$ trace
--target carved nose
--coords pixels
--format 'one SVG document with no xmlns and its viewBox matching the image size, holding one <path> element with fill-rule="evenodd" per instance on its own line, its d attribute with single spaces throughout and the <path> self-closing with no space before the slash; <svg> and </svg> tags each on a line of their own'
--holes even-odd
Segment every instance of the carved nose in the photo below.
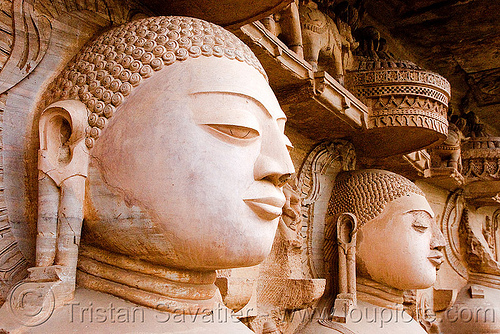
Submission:
<svg viewBox="0 0 500 334">
<path fill-rule="evenodd" d="M 441 251 L 443 250 L 446 245 L 446 241 L 441 231 L 435 223 L 432 224 L 433 233 L 430 245 L 431 249 L 435 249 Z"/>
<path fill-rule="evenodd" d="M 257 180 L 266 180 L 270 182 L 277 187 L 282 187 L 287 182 L 291 175 L 295 171 L 287 150 L 283 144 L 283 149 L 286 152 L 280 156 L 271 157 L 267 155 L 261 153 L 256 162 L 254 170 L 255 178 Z"/>
<path fill-rule="evenodd" d="M 263 134 L 261 147 L 259 156 L 258 156 L 254 166 L 254 176 L 255 180 L 267 180 L 277 187 L 282 187 L 288 180 L 295 171 L 294 166 L 289 154 L 287 146 L 288 138 L 283 134 L 283 130 L 279 127 L 277 122 L 265 128 Z"/>
</svg>

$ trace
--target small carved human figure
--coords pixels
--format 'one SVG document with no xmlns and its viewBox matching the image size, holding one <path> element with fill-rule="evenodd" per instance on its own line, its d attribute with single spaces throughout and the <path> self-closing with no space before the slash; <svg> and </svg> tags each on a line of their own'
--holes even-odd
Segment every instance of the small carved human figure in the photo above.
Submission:
<svg viewBox="0 0 500 334">
<path fill-rule="evenodd" d="M 485 132 L 485 125 L 481 123 L 479 119 L 474 112 L 471 111 L 467 113 L 466 112 L 465 116 L 467 127 L 468 132 L 470 136 L 474 138 L 477 137 L 485 137 L 489 135 Z"/>
<path fill-rule="evenodd" d="M 468 280 L 466 285 L 459 291 L 453 306 L 444 312 L 441 328 L 443 334 L 475 334 L 500 333 L 500 324 L 497 317 L 500 312 L 500 265 L 496 259 L 496 254 L 491 247 L 496 233 L 495 223 L 498 212 L 494 213 L 493 223 L 487 216 L 486 226 L 482 227 L 485 222 L 474 218 L 480 216 L 476 211 L 475 215 L 471 214 L 471 208 L 465 207 L 461 216 L 458 233 L 459 237 L 460 251 L 463 255 L 468 272 Z"/>
<path fill-rule="evenodd" d="M 492 222 L 491 218 L 487 215 L 485 218 L 485 225 L 483 228 L 483 235 L 492 253 L 495 257 L 496 259 L 496 234 L 498 227 L 499 226 L 495 226 L 497 222 Z"/>
<path fill-rule="evenodd" d="M 269 254 L 286 199 L 282 189 L 294 169 L 287 148 L 289 141 L 284 135 L 285 115 L 267 82 L 267 77 L 260 63 L 248 47 L 231 33 L 213 24 L 197 19 L 181 17 L 152 17 L 133 21 L 107 31 L 83 48 L 49 87 L 44 99 L 48 105 L 41 117 L 41 157 L 40 171 L 46 174 L 47 187 L 41 189 L 40 212 L 40 224 L 62 234 L 60 247 L 41 229 L 37 243 L 38 286 L 56 286 L 60 277 L 41 275 L 57 266 L 70 266 L 79 286 L 72 304 L 106 308 L 111 303 L 117 307 L 131 308 L 141 305 L 141 315 L 152 320 L 165 319 L 171 313 L 221 316 L 214 310 L 221 302 L 215 283 L 215 270 L 256 265 Z M 201 320 L 177 323 L 162 321 L 126 323 L 99 323 L 85 318 L 68 325 L 67 306 L 56 310 L 45 323 L 29 332 L 51 332 L 56 326 L 62 331 L 73 332 L 84 326 L 85 331 L 114 332 L 153 332 L 244 333 L 250 331 L 246 326 L 225 320 L 207 323 Z M 52 290 L 56 300 L 74 297 L 71 289 L 62 294 Z M 7 316 L 1 314 L 0 327 L 7 330 Z M 70 154 L 64 146 L 69 133 Z M 65 219 L 63 229 L 52 228 Z M 84 219 L 81 245 L 79 229 Z"/>
<path fill-rule="evenodd" d="M 285 204 L 283 207 L 283 213 L 279 222 L 277 232 L 271 252 L 271 253 L 261 265 L 261 272 L 270 277 L 295 278 L 299 277 L 302 269 L 300 264 L 301 260 L 301 248 L 306 238 L 302 234 L 302 225 L 301 202 L 300 193 L 297 187 L 297 178 L 293 177 L 284 185 L 283 190 L 286 200 Z"/>
<path fill-rule="evenodd" d="M 325 251 L 326 264 L 331 266 L 330 286 L 325 295 L 326 305 L 334 305 L 332 317 L 323 318 L 306 326 L 305 333 L 426 333 L 403 309 L 403 290 L 428 288 L 435 282 L 437 269 L 444 260 L 441 251 L 445 244 L 444 238 L 434 220 L 434 214 L 421 190 L 409 180 L 391 172 L 380 170 L 363 170 L 351 172 L 343 172 L 337 176 L 331 198 L 325 234 Z M 351 238 L 355 237 L 355 273 L 350 270 L 342 270 L 340 260 L 339 228 L 347 229 L 351 228 Z M 341 282 L 352 280 L 354 274 L 356 283 L 356 297 L 351 304 L 344 303 L 344 317 L 339 317 L 337 313 L 338 302 L 333 303 L 334 299 L 343 300 Z M 384 309 L 391 314 L 391 319 L 383 324 L 370 321 L 372 315 Z M 396 321 L 396 316 L 406 321 Z M 349 277 L 338 277 L 345 274 Z M 357 316 L 363 314 L 362 319 Z"/>
<path fill-rule="evenodd" d="M 301 232 L 302 215 L 301 210 L 302 210 L 300 194 L 297 184 L 297 178 L 293 177 L 283 188 L 286 199 L 287 200 L 283 208 L 282 220 L 284 225 L 281 229 L 281 232 L 285 237 L 290 246 L 297 248 L 301 247 L 305 239 Z"/>
<path fill-rule="evenodd" d="M 379 42 L 379 46 L 377 51 L 377 55 L 379 59 L 389 60 L 394 59 L 395 59 L 394 55 L 389 51 L 386 39 L 384 38 L 380 38 Z"/>
</svg>

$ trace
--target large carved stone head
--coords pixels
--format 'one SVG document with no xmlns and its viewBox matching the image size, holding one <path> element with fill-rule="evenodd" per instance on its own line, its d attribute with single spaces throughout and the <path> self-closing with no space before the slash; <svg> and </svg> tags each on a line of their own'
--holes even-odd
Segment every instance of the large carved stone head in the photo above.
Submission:
<svg viewBox="0 0 500 334">
<path fill-rule="evenodd" d="M 216 25 L 201 20 L 181 17 L 157 17 L 134 21 L 106 32 L 88 45 L 71 61 L 49 89 L 47 101 L 76 100 L 85 114 L 85 126 L 79 139 L 72 137 L 76 124 L 66 120 L 67 135 L 55 136 L 60 147 L 67 146 L 70 157 L 64 161 L 56 157 L 52 160 L 60 169 L 76 150 L 75 141 L 81 140 L 79 149 L 88 153 L 90 166 L 85 188 L 83 242 L 114 252 L 162 265 L 185 269 L 208 270 L 255 265 L 263 260 L 270 251 L 285 198 L 281 188 L 294 170 L 287 150 L 288 140 L 284 134 L 285 116 L 267 82 L 267 78 L 260 64 L 249 48 L 232 34 Z"/>
<path fill-rule="evenodd" d="M 362 170 L 342 173 L 337 177 L 330 203 L 329 215 L 336 217 L 348 213 L 356 218 L 358 227 L 356 251 L 357 271 L 358 275 L 401 290 L 427 288 L 435 282 L 436 276 L 436 270 L 444 259 L 440 250 L 444 247 L 444 238 L 434 220 L 434 214 L 422 192 L 418 187 L 406 178 L 391 172 L 380 170 Z"/>
</svg>

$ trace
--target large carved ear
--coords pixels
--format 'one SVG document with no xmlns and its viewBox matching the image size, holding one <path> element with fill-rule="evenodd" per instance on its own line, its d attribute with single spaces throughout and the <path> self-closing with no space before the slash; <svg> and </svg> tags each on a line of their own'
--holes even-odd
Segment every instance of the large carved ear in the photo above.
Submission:
<svg viewBox="0 0 500 334">
<path fill-rule="evenodd" d="M 356 216 L 351 213 L 343 213 L 338 216 L 337 221 L 337 236 L 338 242 L 346 245 L 351 244 L 355 239 L 355 235 L 357 231 L 357 221 Z"/>
<path fill-rule="evenodd" d="M 87 126 L 87 111 L 86 107 L 82 102 L 74 100 L 57 101 L 44 110 L 40 118 L 39 128 L 40 146 L 38 165 L 39 170 L 50 176 L 59 187 L 65 179 L 75 175 L 80 175 L 86 177 L 88 172 L 88 150 L 85 144 L 85 129 Z"/>
<path fill-rule="evenodd" d="M 38 186 L 38 213 L 36 251 L 36 261 L 37 267 L 53 267 L 52 276 L 62 277 L 57 273 L 60 267 L 67 268 L 65 274 L 69 281 L 74 281 L 83 214 L 83 207 L 85 188 L 85 180 L 88 173 L 89 155 L 85 142 L 85 129 L 87 125 L 87 109 L 81 101 L 67 100 L 52 104 L 44 110 L 40 118 L 39 128 L 40 146 L 38 164 L 39 173 Z M 47 270 L 37 270 L 32 268 L 30 276 L 33 280 L 47 280 Z"/>
<path fill-rule="evenodd" d="M 350 213 L 341 213 L 337 219 L 337 234 L 338 254 L 339 292 L 336 298 L 331 316 L 334 321 L 345 323 L 352 306 L 356 305 L 356 263 L 355 259 L 356 253 L 356 244 L 357 222 L 356 216 Z"/>
</svg>

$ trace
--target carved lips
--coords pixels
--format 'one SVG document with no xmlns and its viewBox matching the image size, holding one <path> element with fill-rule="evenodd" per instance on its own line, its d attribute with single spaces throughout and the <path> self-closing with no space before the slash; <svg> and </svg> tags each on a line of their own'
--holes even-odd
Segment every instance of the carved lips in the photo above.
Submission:
<svg viewBox="0 0 500 334">
<path fill-rule="evenodd" d="M 437 268 L 435 269 L 439 269 L 440 265 L 443 263 L 444 259 L 443 255 L 440 251 L 434 250 L 432 250 L 430 256 L 428 256 L 429 261 Z"/>
<path fill-rule="evenodd" d="M 258 184 L 254 185 L 248 189 L 246 198 L 243 198 L 244 202 L 261 218 L 265 220 L 273 220 L 279 217 L 282 213 L 282 209 L 286 202 L 285 196 L 281 190 L 270 183 Z"/>
</svg>

